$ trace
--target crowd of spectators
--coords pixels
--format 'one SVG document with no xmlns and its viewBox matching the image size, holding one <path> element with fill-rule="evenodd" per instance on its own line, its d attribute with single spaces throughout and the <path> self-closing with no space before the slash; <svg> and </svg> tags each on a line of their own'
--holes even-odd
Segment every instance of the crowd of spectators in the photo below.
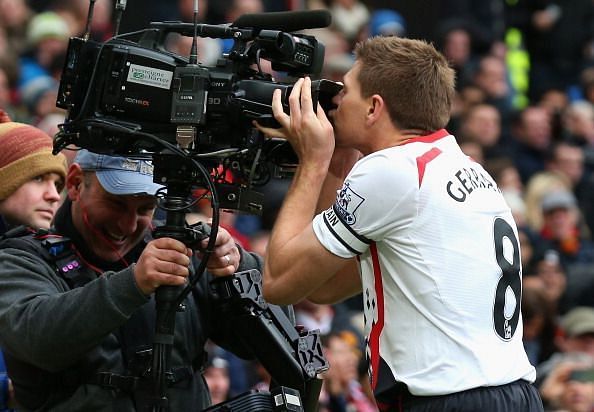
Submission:
<svg viewBox="0 0 594 412">
<path fill-rule="evenodd" d="M 325 8 L 334 16 L 330 27 L 308 30 L 325 45 L 325 62 L 321 77 L 339 81 L 353 63 L 352 51 L 356 42 L 370 36 L 399 36 L 422 37 L 435 43 L 457 71 L 457 94 L 448 131 L 457 136 L 464 151 L 492 174 L 512 209 L 520 232 L 524 284 L 523 303 L 525 345 L 532 363 L 538 367 L 538 384 L 548 411 L 594 412 L 594 386 L 592 375 L 575 371 L 594 368 L 594 137 L 594 3 L 587 0 L 448 1 L 430 2 L 426 16 L 399 1 L 333 0 L 285 1 L 245 0 L 199 1 L 199 21 L 215 24 L 233 21 L 243 13 Z M 85 33 L 89 0 L 0 0 L 0 107 L 16 121 L 34 125 L 52 136 L 66 113 L 54 106 L 69 38 Z M 322 307 L 305 302 L 296 306 L 297 320 L 308 328 L 321 330 L 330 361 L 343 371 L 328 373 L 321 404 L 325 411 L 374 410 L 364 373 L 361 301 L 355 298 L 340 304 Z M 239 215 L 222 219 L 247 249 L 265 253 L 267 237 L 288 182 L 275 180 L 262 188 L 266 201 L 262 218 Z M 244 361 L 220 350 L 209 364 L 208 374 L 228 382 L 217 387 L 217 400 L 236 395 L 270 378 L 252 362 Z M 192 21 L 194 0 L 163 2 L 155 0 L 129 0 L 119 32 L 144 28 L 149 21 L 168 20 Z M 114 0 L 96 0 L 89 35 L 102 42 L 114 34 Z M 199 39 L 199 60 L 208 66 L 229 49 L 229 44 L 219 39 Z M 167 43 L 168 49 L 188 56 L 191 39 L 174 35 Z M 436 27 L 432 32 L 423 32 L 420 27 Z"/>
</svg>

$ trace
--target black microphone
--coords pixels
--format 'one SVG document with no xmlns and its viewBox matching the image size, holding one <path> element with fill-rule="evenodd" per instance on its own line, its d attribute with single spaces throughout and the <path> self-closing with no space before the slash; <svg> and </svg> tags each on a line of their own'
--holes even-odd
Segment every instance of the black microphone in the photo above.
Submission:
<svg viewBox="0 0 594 412">
<path fill-rule="evenodd" d="M 265 13 L 244 14 L 232 23 L 232 27 L 275 30 L 288 32 L 325 27 L 329 26 L 331 22 L 331 15 L 329 11 L 325 10 L 310 10 L 306 11 L 273 12 Z"/>
</svg>

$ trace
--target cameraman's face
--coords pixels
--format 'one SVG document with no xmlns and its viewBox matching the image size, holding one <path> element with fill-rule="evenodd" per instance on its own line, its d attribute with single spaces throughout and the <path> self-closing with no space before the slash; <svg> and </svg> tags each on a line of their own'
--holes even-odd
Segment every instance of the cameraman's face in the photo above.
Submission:
<svg viewBox="0 0 594 412">
<path fill-rule="evenodd" d="M 68 185 L 69 195 L 73 202 L 72 212 L 74 224 L 83 237 L 90 249 L 100 258 L 112 262 L 118 261 L 135 247 L 143 238 L 146 230 L 150 227 L 156 204 L 155 197 L 146 195 L 137 196 L 127 195 L 119 196 L 110 194 L 104 190 L 94 173 L 81 173 L 81 182 L 77 187 L 70 182 L 70 173 Z"/>
</svg>

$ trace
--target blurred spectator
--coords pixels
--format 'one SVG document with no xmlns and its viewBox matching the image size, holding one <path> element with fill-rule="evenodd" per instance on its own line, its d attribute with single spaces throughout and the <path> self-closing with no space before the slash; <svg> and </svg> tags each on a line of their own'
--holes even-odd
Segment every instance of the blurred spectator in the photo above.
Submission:
<svg viewBox="0 0 594 412">
<path fill-rule="evenodd" d="M 89 1 L 73 0 L 59 0 L 52 3 L 51 10 L 58 14 L 68 25 L 69 31 L 72 35 L 81 36 L 85 33 L 90 3 Z M 90 38 L 99 41 L 106 41 L 113 35 L 112 16 L 114 8 L 114 0 L 102 0 L 100 1 L 95 1 L 93 7 L 93 12 L 90 30 Z"/>
<path fill-rule="evenodd" d="M 524 276 L 523 283 L 521 309 L 523 317 L 523 343 L 529 358 L 533 365 L 537 365 L 548 359 L 555 351 L 554 343 L 555 327 L 555 311 L 546 295 L 546 287 L 543 283 L 541 278 L 533 276 Z"/>
<path fill-rule="evenodd" d="M 512 104 L 512 93 L 508 77 L 507 68 L 503 58 L 493 55 L 485 55 L 480 58 L 475 72 L 472 78 L 472 82 L 485 92 L 485 102 L 494 105 L 500 113 L 502 121 L 505 125 L 509 120 L 513 109 Z"/>
<path fill-rule="evenodd" d="M 450 63 L 451 67 L 456 71 L 456 89 L 460 90 L 471 82 L 472 74 L 476 68 L 477 62 L 477 57 L 474 53 L 473 48 L 471 31 L 463 21 L 453 20 L 455 21 L 447 21 L 440 26 L 440 32 L 438 40 L 438 47 Z"/>
<path fill-rule="evenodd" d="M 372 12 L 367 29 L 366 37 L 383 36 L 391 36 L 406 37 L 406 23 L 401 14 L 394 10 L 390 9 L 379 9 Z"/>
<path fill-rule="evenodd" d="M 369 21 L 370 17 L 369 11 L 363 2 L 356 0 L 332 0 L 329 9 L 332 16 L 332 24 L 333 28 L 342 34 L 348 42 L 354 42 L 357 38 L 360 32 Z"/>
<path fill-rule="evenodd" d="M 537 101 L 545 90 L 552 88 L 567 89 L 568 86 L 578 83 L 579 74 L 584 64 L 590 58 L 587 54 L 592 37 L 592 24 L 594 4 L 589 0 L 522 0 L 514 2 L 507 2 L 508 16 L 508 24 L 521 30 L 525 38 L 525 44 L 530 56 L 531 63 L 530 78 L 530 97 L 532 101 Z"/>
<path fill-rule="evenodd" d="M 580 74 L 580 80 L 579 84 L 580 88 L 580 98 L 587 101 L 592 104 L 594 104 L 594 66 L 589 66 L 584 69 Z"/>
<path fill-rule="evenodd" d="M 213 356 L 208 362 L 203 373 L 205 379 L 210 393 L 212 404 L 215 405 L 223 402 L 229 399 L 230 380 L 228 367 L 228 363 L 223 357 Z"/>
<path fill-rule="evenodd" d="M 569 98 L 567 93 L 560 89 L 553 88 L 544 91 L 537 103 L 537 105 L 546 109 L 549 114 L 552 131 L 553 140 L 559 140 L 563 138 L 563 134 L 562 115 L 566 110 L 569 104 Z"/>
<path fill-rule="evenodd" d="M 8 43 L 8 47 L 15 53 L 20 54 L 24 52 L 26 48 L 26 35 L 27 23 L 31 17 L 31 13 L 26 0 L 0 0 L 0 27 L 4 27 Z"/>
<path fill-rule="evenodd" d="M 53 77 L 46 75 L 40 75 L 30 80 L 21 88 L 20 93 L 21 101 L 28 111 L 31 118 L 30 122 L 36 124 L 44 117 L 52 113 L 63 112 L 56 107 L 56 102 L 59 83 Z"/>
<path fill-rule="evenodd" d="M 485 163 L 485 170 L 492 176 L 500 190 L 504 192 L 515 192 L 523 196 L 524 187 L 517 169 L 510 157 L 501 156 L 489 159 Z"/>
<path fill-rule="evenodd" d="M 546 170 L 558 173 L 566 177 L 570 184 L 573 191 L 574 191 L 582 180 L 584 173 L 584 155 L 582 149 L 575 144 L 565 141 L 558 142 L 555 142 L 550 146 L 546 160 Z"/>
<path fill-rule="evenodd" d="M 543 224 L 543 216 L 541 204 L 543 196 L 551 191 L 560 190 L 571 190 L 569 181 L 566 177 L 558 173 L 547 171 L 543 171 L 532 176 L 525 186 L 524 197 L 526 208 L 526 220 L 529 227 L 536 232 L 540 232 Z"/>
<path fill-rule="evenodd" d="M 594 308 L 590 307 L 576 307 L 566 314 L 563 318 L 561 324 L 563 331 L 561 338 L 558 344 L 562 351 L 567 352 L 573 352 L 586 353 L 594 357 Z"/>
<path fill-rule="evenodd" d="M 461 118 L 458 131 L 458 136 L 461 141 L 466 141 L 468 140 L 476 142 L 482 147 L 485 159 L 488 159 L 506 154 L 501 141 L 501 117 L 499 112 L 495 106 L 486 103 L 482 103 L 469 108 Z"/>
<path fill-rule="evenodd" d="M 342 331 L 329 334 L 322 339 L 325 350 L 325 355 L 330 365 L 329 370 L 323 374 L 323 390 L 320 403 L 320 412 L 346 412 L 350 411 L 367 412 L 377 411 L 375 404 L 366 396 L 358 378 L 358 367 L 361 356 L 357 338 L 349 332 Z"/>
<path fill-rule="evenodd" d="M 522 273 L 525 275 L 529 275 L 531 270 L 531 266 L 535 258 L 535 250 L 538 250 L 539 240 L 538 235 L 533 232 L 527 225 L 523 225 L 518 227 L 518 239 L 520 243 L 520 255 L 522 266 Z"/>
<path fill-rule="evenodd" d="M 513 141 L 512 150 L 514 162 L 524 183 L 536 173 L 544 170 L 546 152 L 552 140 L 552 133 L 549 114 L 546 109 L 536 106 L 528 106 L 519 113 L 512 126 L 512 135 Z"/>
<path fill-rule="evenodd" d="M 538 365 L 537 370 L 537 378 L 536 385 L 540 386 L 546 377 L 553 369 L 558 364 L 563 360 L 566 360 L 571 357 L 576 360 L 586 360 L 594 363 L 594 308 L 590 307 L 575 307 L 563 316 L 558 323 L 558 330 L 555 336 L 554 341 L 557 350 L 548 360 Z"/>
<path fill-rule="evenodd" d="M 561 301 L 566 291 L 567 285 L 567 276 L 564 268 L 561 264 L 559 254 L 556 250 L 550 249 L 542 249 L 535 252 L 531 266 L 528 271 L 530 276 L 539 280 L 543 288 L 543 294 L 546 299 L 547 304 L 554 313 L 565 313 L 566 309 L 563 302 Z"/>
<path fill-rule="evenodd" d="M 594 106 L 589 102 L 583 100 L 579 100 L 569 104 L 567 108 L 563 111 L 561 121 L 562 119 L 563 137 L 567 140 L 572 141 L 582 146 L 594 146 Z"/>
<path fill-rule="evenodd" d="M 29 82 L 34 80 L 39 77 L 48 76 L 58 79 L 61 72 L 69 38 L 71 34 L 65 20 L 56 12 L 47 12 L 41 13 L 32 18 L 28 25 L 27 32 L 27 38 L 28 52 L 21 59 L 21 75 L 19 81 L 19 86 L 22 92 Z"/>
<path fill-rule="evenodd" d="M 568 178 L 570 184 L 570 188 L 576 197 L 583 221 L 580 220 L 580 225 L 586 225 L 582 229 L 587 236 L 591 238 L 594 228 L 594 175 L 592 171 L 586 170 L 585 163 L 585 155 L 583 149 L 574 142 L 570 141 L 561 141 L 552 145 L 546 167 L 547 169 L 558 173 Z"/>
<path fill-rule="evenodd" d="M 520 193 L 514 190 L 502 190 L 502 194 L 506 202 L 510 208 L 515 222 L 518 227 L 524 227 L 526 224 L 526 207 L 523 199 Z"/>
<path fill-rule="evenodd" d="M 570 273 L 573 265 L 589 265 L 594 264 L 594 244 L 589 240 L 584 237 L 579 225 L 580 214 L 575 197 L 570 191 L 564 190 L 552 191 L 544 195 L 541 202 L 541 206 L 543 214 L 543 225 L 540 232 L 542 238 L 548 242 L 549 247 L 555 250 L 559 253 L 561 263 Z"/>
<path fill-rule="evenodd" d="M 542 385 L 540 391 L 545 407 L 545 412 L 592 412 L 594 409 L 594 361 L 582 360 L 576 360 L 571 358 L 561 362 L 552 370 Z"/>
<path fill-rule="evenodd" d="M 351 314 L 347 309 L 344 304 L 326 305 L 328 304 L 317 304 L 305 299 L 294 306 L 295 310 L 296 324 L 304 326 L 306 330 L 314 330 L 318 329 L 322 335 L 327 335 L 333 330 L 347 330 L 359 337 L 359 329 L 352 324 L 350 316 Z"/>
<path fill-rule="evenodd" d="M 570 374 L 570 369 L 590 369 L 594 368 L 594 307 L 576 307 L 571 310 L 561 319 L 559 332 L 555 338 L 555 343 L 559 350 L 538 367 L 537 381 L 543 400 L 549 408 L 560 407 L 556 403 L 560 400 L 560 396 L 567 394 L 568 388 L 562 384 L 567 381 Z M 567 369 L 563 366 L 568 364 L 578 365 Z M 579 409 L 589 412 L 594 405 L 589 405 L 590 409 Z"/>
</svg>

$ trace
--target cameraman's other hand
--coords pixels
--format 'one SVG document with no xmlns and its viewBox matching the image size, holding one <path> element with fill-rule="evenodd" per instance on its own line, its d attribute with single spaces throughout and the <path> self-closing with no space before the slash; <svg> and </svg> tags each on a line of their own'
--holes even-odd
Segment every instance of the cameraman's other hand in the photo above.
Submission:
<svg viewBox="0 0 594 412">
<path fill-rule="evenodd" d="M 158 286 L 168 285 L 175 286 L 184 285 L 189 274 L 190 257 L 192 256 L 192 251 L 181 242 L 174 239 L 165 237 L 153 240 L 147 244 L 136 264 L 134 270 L 135 281 L 142 292 L 146 295 L 152 294 Z"/>
<path fill-rule="evenodd" d="M 216 276 L 226 276 L 234 274 L 239 266 L 240 258 L 240 253 L 233 237 L 227 230 L 219 226 L 213 252 L 210 256 L 207 265 L 207 270 L 212 274 Z M 206 249 L 208 244 L 208 239 L 204 239 L 201 244 L 202 251 Z M 198 254 L 202 257 L 202 253 Z"/>
<path fill-rule="evenodd" d="M 290 116 L 283 112 L 281 90 L 275 90 L 273 95 L 272 108 L 274 116 L 282 127 L 278 129 L 263 127 L 256 123 L 257 128 L 268 136 L 284 138 L 289 141 L 298 157 L 301 167 L 306 163 L 317 165 L 321 167 L 326 167 L 332 155 L 334 148 L 334 132 L 331 124 L 321 106 L 317 104 L 317 110 L 314 114 L 311 92 L 311 79 L 307 77 L 298 80 L 294 85 L 289 98 Z"/>
</svg>

